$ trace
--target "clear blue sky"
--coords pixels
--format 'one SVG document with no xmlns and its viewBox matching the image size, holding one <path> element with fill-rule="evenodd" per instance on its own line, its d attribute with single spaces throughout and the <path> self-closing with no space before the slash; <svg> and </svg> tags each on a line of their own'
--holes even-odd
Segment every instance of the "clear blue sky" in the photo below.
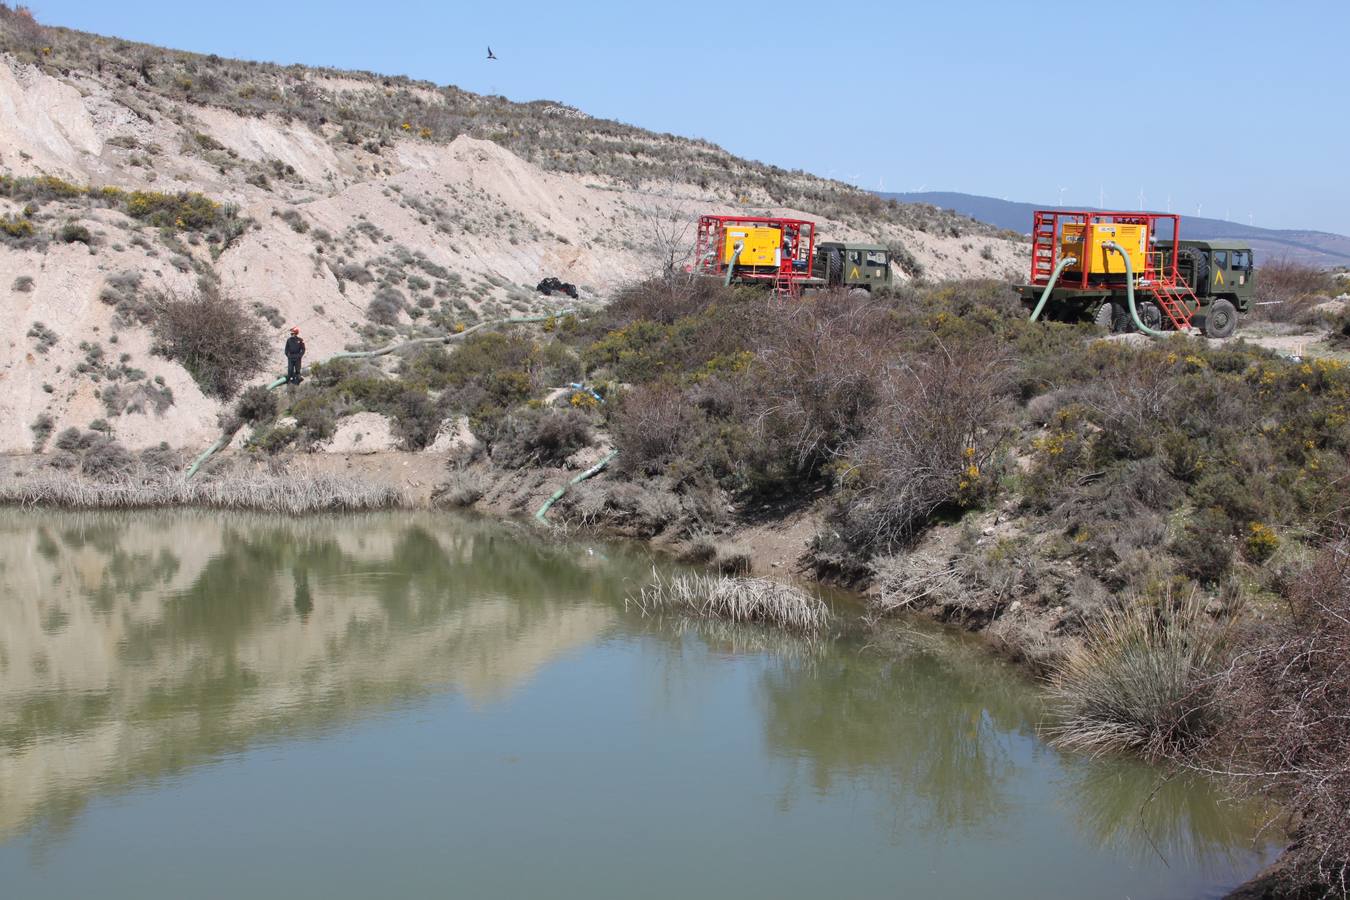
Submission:
<svg viewBox="0 0 1350 900">
<path fill-rule="evenodd" d="M 1304 227 L 1350 233 L 1350 0 L 1288 0 L 1284 2 L 1024 2 L 824 3 L 451 2 L 288 0 L 186 3 L 182 0 L 27 0 L 41 21 L 222 56 L 351 68 L 406 75 L 521 100 L 553 99 L 654 130 L 707 138 L 740 155 L 889 190 L 952 190 L 1039 202 L 1066 203 L 1138 208 L 1141 190 L 1148 207 L 1237 220 L 1269 227 Z M 768 112 L 731 100 L 730 88 L 746 89 Z M 484 59 L 489 42 L 500 60 Z"/>
</svg>

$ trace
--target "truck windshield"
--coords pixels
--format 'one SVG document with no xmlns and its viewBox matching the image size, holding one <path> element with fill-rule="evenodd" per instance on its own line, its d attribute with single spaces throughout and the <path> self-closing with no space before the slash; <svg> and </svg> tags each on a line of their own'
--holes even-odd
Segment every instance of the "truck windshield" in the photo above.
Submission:
<svg viewBox="0 0 1350 900">
<path fill-rule="evenodd" d="M 883 266 L 888 263 L 888 255 L 886 251 L 867 251 L 866 256 L 866 264 Z"/>
</svg>

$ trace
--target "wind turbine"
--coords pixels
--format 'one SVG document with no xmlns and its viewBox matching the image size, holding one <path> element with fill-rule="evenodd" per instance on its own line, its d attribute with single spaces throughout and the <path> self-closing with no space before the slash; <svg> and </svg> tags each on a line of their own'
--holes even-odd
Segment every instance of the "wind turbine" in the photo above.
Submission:
<svg viewBox="0 0 1350 900">
<path fill-rule="evenodd" d="M 1060 208 L 1063 208 L 1063 200 L 1064 194 L 1067 189 L 1064 185 L 1058 188 L 1059 194 L 1058 204 Z"/>
</svg>

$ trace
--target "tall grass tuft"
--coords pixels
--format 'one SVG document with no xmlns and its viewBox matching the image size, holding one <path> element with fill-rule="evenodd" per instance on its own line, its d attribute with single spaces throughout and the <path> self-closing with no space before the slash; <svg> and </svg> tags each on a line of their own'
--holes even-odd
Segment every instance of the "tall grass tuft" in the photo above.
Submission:
<svg viewBox="0 0 1350 900">
<path fill-rule="evenodd" d="M 748 577 L 731 577 L 713 574 L 681 574 L 666 576 L 654 569 L 652 582 L 627 602 L 649 616 L 668 611 L 705 619 L 720 619 L 743 623 L 766 624 L 801 633 L 813 633 L 823 630 L 830 622 L 829 609 L 823 599 L 798 587 L 772 579 Z"/>
<path fill-rule="evenodd" d="M 1109 609 L 1090 632 L 1083 645 L 1070 653 L 1053 675 L 1051 694 L 1062 718 L 1050 731 L 1053 744 L 1061 748 L 1096 755 L 1129 750 L 1153 759 L 1170 757 L 1194 748 L 1217 725 L 1214 698 L 1215 676 L 1223 663 L 1228 632 L 1209 620 L 1198 592 L 1181 602 L 1129 603 Z"/>
<path fill-rule="evenodd" d="M 254 473 L 243 475 L 230 475 L 202 481 L 189 481 L 177 474 L 154 477 L 128 477 L 104 481 L 66 476 L 36 476 L 0 483 L 0 505 L 70 509 L 134 509 L 184 507 L 257 511 L 292 514 L 359 511 L 391 508 L 403 504 L 402 494 L 392 487 L 329 474 L 281 475 Z"/>
</svg>

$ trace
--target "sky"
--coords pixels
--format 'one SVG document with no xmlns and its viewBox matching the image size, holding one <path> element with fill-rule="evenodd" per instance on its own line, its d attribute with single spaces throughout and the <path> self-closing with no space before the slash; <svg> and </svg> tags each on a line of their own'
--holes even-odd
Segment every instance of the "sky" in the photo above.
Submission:
<svg viewBox="0 0 1350 900">
<path fill-rule="evenodd" d="M 39 21 L 220 56 L 401 74 L 521 101 L 548 99 L 656 131 L 708 139 L 741 156 L 889 191 L 950 190 L 1039 203 L 1167 210 L 1271 227 L 1350 231 L 1350 0 L 1101 3 L 1085 0 L 806 3 L 456 2 L 305 0 L 186 3 L 181 0 L 27 0 Z"/>
</svg>

